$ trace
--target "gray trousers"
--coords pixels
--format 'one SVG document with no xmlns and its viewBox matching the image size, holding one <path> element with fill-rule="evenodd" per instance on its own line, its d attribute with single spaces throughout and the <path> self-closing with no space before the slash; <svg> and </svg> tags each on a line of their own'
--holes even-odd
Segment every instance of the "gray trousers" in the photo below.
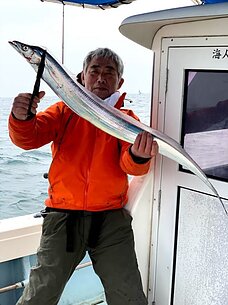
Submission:
<svg viewBox="0 0 228 305">
<path fill-rule="evenodd" d="M 110 305 L 144 305 L 148 304 L 145 296 L 143 292 L 140 274 L 138 268 L 134 247 L 134 239 L 131 225 L 132 217 L 123 209 L 117 210 L 107 211 L 102 214 L 102 222 L 97 234 L 93 234 L 96 229 L 92 220 L 92 213 L 82 212 L 80 216 L 74 222 L 74 229 L 73 240 L 74 246 L 71 252 L 66 251 L 67 236 L 66 232 L 67 214 L 60 212 L 52 212 L 48 213 L 44 220 L 41 240 L 37 255 L 37 266 L 33 268 L 30 273 L 29 284 L 25 288 L 22 296 L 19 300 L 16 305 L 56 305 L 60 298 L 64 288 L 67 282 L 70 278 L 76 267 L 84 257 L 87 250 L 92 261 L 94 270 L 99 277 L 104 287 L 107 303 Z"/>
</svg>

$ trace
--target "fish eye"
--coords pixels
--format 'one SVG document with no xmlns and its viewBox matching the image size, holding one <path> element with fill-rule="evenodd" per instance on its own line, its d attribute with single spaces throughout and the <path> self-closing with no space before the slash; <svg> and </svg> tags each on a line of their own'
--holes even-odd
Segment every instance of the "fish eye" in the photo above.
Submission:
<svg viewBox="0 0 228 305">
<path fill-rule="evenodd" d="M 28 46 L 24 45 L 21 46 L 21 47 L 23 51 L 28 51 Z"/>
</svg>

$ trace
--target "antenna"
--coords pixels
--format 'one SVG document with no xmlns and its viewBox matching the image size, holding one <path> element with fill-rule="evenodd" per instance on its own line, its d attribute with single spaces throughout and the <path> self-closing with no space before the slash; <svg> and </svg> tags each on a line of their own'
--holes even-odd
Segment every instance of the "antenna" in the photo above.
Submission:
<svg viewBox="0 0 228 305">
<path fill-rule="evenodd" d="M 62 64 L 64 64 L 64 51 L 65 35 L 65 5 L 63 0 L 61 1 L 62 3 Z"/>
</svg>

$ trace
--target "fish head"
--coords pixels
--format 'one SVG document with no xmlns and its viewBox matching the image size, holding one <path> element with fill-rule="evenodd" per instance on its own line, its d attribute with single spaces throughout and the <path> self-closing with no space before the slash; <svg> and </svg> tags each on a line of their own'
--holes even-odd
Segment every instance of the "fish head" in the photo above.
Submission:
<svg viewBox="0 0 228 305">
<path fill-rule="evenodd" d="M 45 50 L 40 47 L 36 46 L 34 46 L 19 42 L 20 41 L 9 41 L 9 44 L 15 49 L 32 65 L 35 70 L 37 70 L 41 60 L 42 54 L 43 54 Z"/>
</svg>

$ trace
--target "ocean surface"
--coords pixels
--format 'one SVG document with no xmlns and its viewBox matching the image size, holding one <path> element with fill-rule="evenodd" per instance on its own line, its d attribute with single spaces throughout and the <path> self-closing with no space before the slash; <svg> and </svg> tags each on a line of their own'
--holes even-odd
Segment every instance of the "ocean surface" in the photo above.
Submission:
<svg viewBox="0 0 228 305">
<path fill-rule="evenodd" d="M 48 172 L 49 166 L 51 159 L 50 144 L 38 149 L 27 151 L 20 149 L 13 144 L 9 138 L 8 131 L 8 117 L 11 109 L 13 98 L 0 98 L 1 107 L 0 108 L 0 219 L 4 219 L 23 215 L 37 213 L 44 207 L 44 201 L 47 196 L 48 180 L 43 178 L 43 174 Z M 135 112 L 142 122 L 149 125 L 150 109 L 150 94 L 139 93 L 137 94 L 129 94 L 125 103 L 125 108 L 130 108 Z M 39 110 L 43 110 L 53 103 L 59 100 L 59 98 L 54 96 L 52 97 L 45 97 L 40 103 Z"/>
</svg>

